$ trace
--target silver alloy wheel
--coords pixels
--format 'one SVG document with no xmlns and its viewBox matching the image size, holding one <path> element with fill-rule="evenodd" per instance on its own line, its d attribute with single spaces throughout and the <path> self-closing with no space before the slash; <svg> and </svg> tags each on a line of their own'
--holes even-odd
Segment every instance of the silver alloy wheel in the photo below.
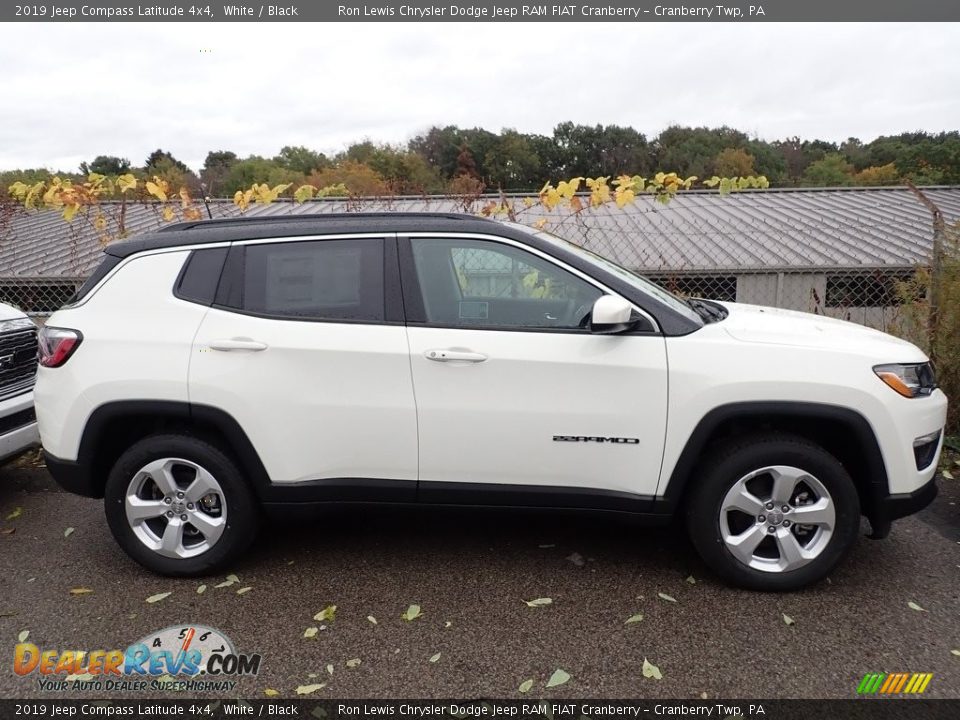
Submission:
<svg viewBox="0 0 960 720">
<path fill-rule="evenodd" d="M 757 469 L 739 479 L 726 494 L 721 505 L 719 521 L 721 536 L 728 550 L 742 563 L 754 569 L 769 572 L 786 572 L 795 570 L 815 560 L 828 545 L 835 527 L 836 515 L 833 500 L 826 488 L 818 479 L 800 468 L 779 465 Z"/>
<path fill-rule="evenodd" d="M 130 528 L 143 544 L 158 554 L 168 558 L 183 559 L 197 556 L 211 549 L 218 541 L 226 526 L 227 508 L 223 490 L 212 474 L 192 461 L 178 458 L 164 458 L 148 463 L 135 474 L 128 486 L 125 501 L 125 511 Z"/>
</svg>

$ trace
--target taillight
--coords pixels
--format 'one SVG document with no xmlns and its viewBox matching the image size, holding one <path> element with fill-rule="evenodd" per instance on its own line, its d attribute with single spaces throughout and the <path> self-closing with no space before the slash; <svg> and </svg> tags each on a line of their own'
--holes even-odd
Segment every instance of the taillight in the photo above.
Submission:
<svg viewBox="0 0 960 720">
<path fill-rule="evenodd" d="M 63 365 L 70 357 L 84 338 L 78 330 L 43 326 L 38 333 L 39 361 L 40 366 L 55 368 Z"/>
</svg>

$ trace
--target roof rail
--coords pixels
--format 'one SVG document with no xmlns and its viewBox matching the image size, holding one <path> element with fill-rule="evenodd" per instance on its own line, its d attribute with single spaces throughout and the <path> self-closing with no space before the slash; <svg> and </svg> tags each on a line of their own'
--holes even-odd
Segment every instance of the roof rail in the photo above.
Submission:
<svg viewBox="0 0 960 720">
<path fill-rule="evenodd" d="M 205 219 L 197 221 L 186 221 L 164 226 L 155 232 L 181 231 L 212 227 L 220 227 L 244 224 L 268 224 L 344 220 L 419 218 L 440 218 L 454 220 L 462 220 L 481 221 L 490 219 L 463 213 L 409 212 L 346 212 L 337 213 L 292 214 Z"/>
</svg>

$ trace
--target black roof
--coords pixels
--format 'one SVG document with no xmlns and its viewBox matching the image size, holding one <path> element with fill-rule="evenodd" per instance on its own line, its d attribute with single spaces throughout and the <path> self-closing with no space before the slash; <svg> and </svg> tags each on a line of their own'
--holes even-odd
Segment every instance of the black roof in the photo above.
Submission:
<svg viewBox="0 0 960 720">
<path fill-rule="evenodd" d="M 466 214 L 448 213 L 388 213 L 342 213 L 334 214 L 261 216 L 180 223 L 107 246 L 107 254 L 120 258 L 153 249 L 302 235 L 337 235 L 361 233 L 380 234 L 426 232 L 457 232 L 495 235 L 514 239 L 542 251 L 584 272 L 601 277 L 607 286 L 631 299 L 656 317 L 665 333 L 678 335 L 688 333 L 699 327 L 681 313 L 640 292 L 619 276 L 596 266 L 562 245 L 550 242 L 515 225 Z"/>
<path fill-rule="evenodd" d="M 386 213 L 337 213 L 226 218 L 178 223 L 110 245 L 106 250 L 108 254 L 121 258 L 144 251 L 162 248 L 298 235 L 316 235 L 358 233 L 430 232 L 490 232 L 494 225 L 501 230 L 506 229 L 494 220 L 467 214 L 447 213 Z"/>
</svg>

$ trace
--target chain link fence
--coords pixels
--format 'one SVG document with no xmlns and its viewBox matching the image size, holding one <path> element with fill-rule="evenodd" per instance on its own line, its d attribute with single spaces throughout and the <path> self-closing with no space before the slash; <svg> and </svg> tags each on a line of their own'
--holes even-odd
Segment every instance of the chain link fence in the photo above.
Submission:
<svg viewBox="0 0 960 720">
<path fill-rule="evenodd" d="M 21 278 L 17 277 L 7 278 L 0 277 L 0 303 L 8 304 L 23 311 L 28 315 L 41 322 L 67 302 L 85 281 L 85 277 L 47 279 L 41 278 Z"/>
</svg>

